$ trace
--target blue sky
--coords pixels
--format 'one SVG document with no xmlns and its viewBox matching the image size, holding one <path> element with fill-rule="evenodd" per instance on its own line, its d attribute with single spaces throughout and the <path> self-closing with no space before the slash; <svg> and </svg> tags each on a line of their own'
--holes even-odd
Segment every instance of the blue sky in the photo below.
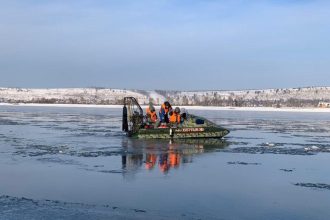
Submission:
<svg viewBox="0 0 330 220">
<path fill-rule="evenodd" d="M 208 0 L 81 0 L 74 1 L 63 0 L 0 0 L 0 87 L 90 87 L 94 86 L 119 88 L 188 90 L 269 88 L 311 86 L 330 86 L 330 1 L 296 0 L 275 0 L 271 1 L 243 0 L 220 1 Z"/>
</svg>

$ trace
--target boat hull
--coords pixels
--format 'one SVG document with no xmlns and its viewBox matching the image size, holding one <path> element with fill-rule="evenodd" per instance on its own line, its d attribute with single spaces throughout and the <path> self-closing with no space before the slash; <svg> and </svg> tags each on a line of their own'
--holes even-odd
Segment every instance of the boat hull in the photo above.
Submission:
<svg viewBox="0 0 330 220">
<path fill-rule="evenodd" d="M 181 139 L 202 138 L 221 138 L 229 134 L 229 130 L 219 127 L 184 127 L 180 128 L 163 128 L 145 129 L 141 129 L 136 133 L 132 135 L 132 137 L 142 139 Z"/>
</svg>

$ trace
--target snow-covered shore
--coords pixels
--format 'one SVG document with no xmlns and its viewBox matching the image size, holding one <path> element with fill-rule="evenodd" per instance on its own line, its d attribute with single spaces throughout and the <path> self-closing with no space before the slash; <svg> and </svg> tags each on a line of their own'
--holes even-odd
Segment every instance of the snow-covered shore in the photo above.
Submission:
<svg viewBox="0 0 330 220">
<path fill-rule="evenodd" d="M 151 101 L 156 104 L 160 104 L 167 100 L 176 105 L 203 106 L 229 106 L 252 107 L 257 106 L 280 107 L 296 107 L 311 108 L 316 107 L 321 103 L 330 103 L 330 87 L 313 87 L 299 88 L 277 89 L 250 90 L 230 91 L 219 90 L 199 91 L 178 91 L 156 90 L 138 90 L 122 89 L 100 88 L 63 88 L 43 89 L 21 88 L 6 88 L 0 87 L 0 102 L 7 103 L 20 103 L 73 104 L 102 105 L 116 105 L 121 104 L 124 97 L 135 97 L 140 104 L 147 104 Z"/>
<path fill-rule="evenodd" d="M 242 111 L 265 112 L 293 112 L 300 113 L 298 112 L 305 113 L 330 113 L 330 108 L 284 108 L 262 107 L 228 107 L 206 106 L 181 106 L 179 107 L 184 108 L 190 110 L 204 110 L 227 111 Z M 15 104 L 4 103 L 0 103 L 0 106 L 6 106 L 29 107 L 47 107 L 70 108 L 122 108 L 122 105 L 95 105 L 89 104 L 91 105 L 81 104 L 30 104 L 32 103 L 27 104 L 23 103 Z M 142 106 L 143 110 L 146 106 Z"/>
</svg>

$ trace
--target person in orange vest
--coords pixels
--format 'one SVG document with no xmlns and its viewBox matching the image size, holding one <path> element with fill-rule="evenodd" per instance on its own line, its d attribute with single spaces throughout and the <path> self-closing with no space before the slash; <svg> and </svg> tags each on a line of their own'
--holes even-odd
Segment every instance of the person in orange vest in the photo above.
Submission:
<svg viewBox="0 0 330 220">
<path fill-rule="evenodd" d="M 167 101 L 163 103 L 160 109 L 159 113 L 159 117 L 161 122 L 164 123 L 164 122 L 169 123 L 169 119 L 168 115 L 169 113 L 172 109 L 172 107 L 168 101 Z"/>
<path fill-rule="evenodd" d="M 176 107 L 173 113 L 173 110 L 170 114 L 170 120 L 169 118 L 170 123 L 173 123 L 180 124 L 181 122 L 180 108 L 178 107 Z"/>
<path fill-rule="evenodd" d="M 147 121 L 151 123 L 156 123 L 158 119 L 154 106 L 153 107 L 152 103 L 150 103 L 146 110 Z"/>
</svg>

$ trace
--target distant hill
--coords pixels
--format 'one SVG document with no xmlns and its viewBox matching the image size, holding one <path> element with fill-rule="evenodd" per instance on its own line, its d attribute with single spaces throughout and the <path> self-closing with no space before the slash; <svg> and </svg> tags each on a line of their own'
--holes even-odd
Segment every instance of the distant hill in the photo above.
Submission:
<svg viewBox="0 0 330 220">
<path fill-rule="evenodd" d="M 191 105 L 214 106 L 242 106 L 247 107 L 251 106 L 278 107 L 316 107 L 319 102 L 330 102 L 330 87 L 308 87 L 306 88 L 272 89 L 258 90 L 248 90 L 226 91 L 219 90 L 205 91 L 190 91 L 140 90 L 111 89 L 107 88 L 93 88 L 39 89 L 17 88 L 0 88 L 0 102 L 5 103 L 36 103 L 59 104 L 101 104 L 105 105 L 114 104 L 122 104 L 123 97 L 128 96 L 132 96 L 138 99 L 141 104 L 147 104 L 151 101 L 156 104 L 161 104 L 164 100 L 168 100 L 174 105 Z"/>
</svg>

